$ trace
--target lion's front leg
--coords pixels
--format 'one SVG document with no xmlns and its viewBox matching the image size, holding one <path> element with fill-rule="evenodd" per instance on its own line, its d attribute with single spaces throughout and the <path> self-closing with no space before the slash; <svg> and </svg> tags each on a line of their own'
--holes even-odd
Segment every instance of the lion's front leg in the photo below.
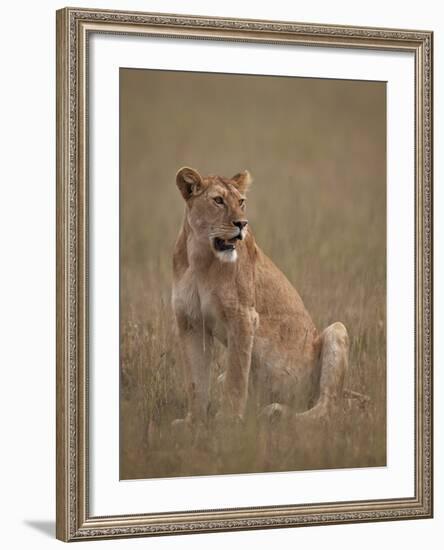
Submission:
<svg viewBox="0 0 444 550">
<path fill-rule="evenodd" d="M 250 308 L 243 311 L 237 311 L 230 315 L 230 320 L 228 324 L 227 336 L 228 356 L 228 364 L 223 383 L 223 391 L 222 402 L 223 414 L 232 417 L 239 419 L 243 419 L 246 407 L 248 395 L 248 387 L 254 335 L 257 324 L 257 313 Z"/>
<path fill-rule="evenodd" d="M 213 340 L 211 335 L 203 325 L 190 325 L 187 320 L 179 317 L 178 320 L 179 346 L 181 353 L 185 376 L 187 394 L 188 398 L 188 409 L 187 422 L 193 423 L 206 421 L 209 401 L 209 393 Z"/>
</svg>

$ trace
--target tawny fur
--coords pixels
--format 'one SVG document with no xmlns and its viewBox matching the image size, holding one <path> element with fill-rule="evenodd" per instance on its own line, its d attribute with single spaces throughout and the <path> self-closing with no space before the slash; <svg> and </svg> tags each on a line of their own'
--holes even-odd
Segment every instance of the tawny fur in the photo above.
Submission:
<svg viewBox="0 0 444 550">
<path fill-rule="evenodd" d="M 277 409 L 318 416 L 326 415 L 330 405 L 341 395 L 348 362 L 348 334 L 343 324 L 335 323 L 319 334 L 297 291 L 284 275 L 257 245 L 250 227 L 246 224 L 245 195 L 252 179 L 247 171 L 239 174 L 230 179 L 214 176 L 202 177 L 196 170 L 186 167 L 177 172 L 176 183 L 186 203 L 184 220 L 176 244 L 173 259 L 173 307 L 177 323 L 179 346 L 186 375 L 189 407 L 188 420 L 205 419 L 208 407 L 212 348 L 215 337 L 226 346 L 228 368 L 220 379 L 222 400 L 221 414 L 240 419 L 244 417 L 248 396 L 248 386 L 252 380 L 257 385 L 260 405 L 265 412 L 274 415 Z"/>
</svg>

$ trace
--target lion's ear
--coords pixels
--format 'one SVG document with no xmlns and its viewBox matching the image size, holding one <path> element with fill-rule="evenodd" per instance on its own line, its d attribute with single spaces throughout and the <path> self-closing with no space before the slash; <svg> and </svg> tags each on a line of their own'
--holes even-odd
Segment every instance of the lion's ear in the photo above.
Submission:
<svg viewBox="0 0 444 550">
<path fill-rule="evenodd" d="M 239 173 L 232 177 L 232 179 L 240 193 L 245 194 L 248 190 L 253 181 L 250 173 L 246 170 L 244 171 Z"/>
<path fill-rule="evenodd" d="M 197 171 L 192 168 L 188 167 L 183 167 L 177 172 L 176 177 L 176 183 L 184 199 L 187 200 L 193 195 L 199 194 L 199 192 L 203 190 L 204 186 L 204 182 L 202 177 Z"/>
</svg>

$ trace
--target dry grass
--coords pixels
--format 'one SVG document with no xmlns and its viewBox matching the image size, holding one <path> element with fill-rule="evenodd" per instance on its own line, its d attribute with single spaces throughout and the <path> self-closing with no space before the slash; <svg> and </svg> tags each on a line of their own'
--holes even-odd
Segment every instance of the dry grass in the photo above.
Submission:
<svg viewBox="0 0 444 550">
<path fill-rule="evenodd" d="M 121 70 L 121 328 L 120 475 L 122 479 L 247 472 L 385 465 L 386 453 L 386 307 L 385 88 L 383 84 L 317 80 L 192 74 Z M 250 410 L 244 430 L 205 433 L 197 441 L 186 433 L 173 433 L 169 422 L 186 414 L 186 398 L 181 368 L 176 359 L 176 345 L 170 300 L 171 282 L 171 254 L 183 214 L 183 203 L 174 183 L 174 172 L 185 163 L 207 173 L 230 175 L 247 167 L 255 178 L 248 203 L 248 216 L 258 243 L 297 288 L 319 329 L 339 319 L 348 327 L 351 342 L 350 367 L 345 386 L 370 396 L 371 402 L 365 410 L 343 410 L 325 426 L 291 426 L 274 445 L 272 456 L 264 463 L 258 450 L 259 433 L 255 415 Z M 218 349 L 212 369 L 213 379 L 224 365 L 224 354 Z"/>
</svg>

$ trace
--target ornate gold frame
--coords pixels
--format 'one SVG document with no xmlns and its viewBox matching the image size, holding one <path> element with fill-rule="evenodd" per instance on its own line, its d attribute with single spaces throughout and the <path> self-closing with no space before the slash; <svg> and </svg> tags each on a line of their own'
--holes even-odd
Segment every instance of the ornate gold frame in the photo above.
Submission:
<svg viewBox="0 0 444 550">
<path fill-rule="evenodd" d="M 283 527 L 432 517 L 433 504 L 432 485 L 432 162 L 432 32 L 307 24 L 288 22 L 241 20 L 165 14 L 156 14 L 65 8 L 57 12 L 57 478 L 57 538 L 66 541 L 103 538 Z M 321 46 L 407 51 L 414 53 L 416 70 L 415 93 L 415 186 L 416 319 L 415 392 L 415 496 L 411 498 L 290 506 L 278 506 L 129 516 L 91 517 L 88 508 L 87 306 L 88 294 L 87 265 L 88 232 L 87 221 L 87 101 L 86 88 L 88 35 L 94 32 L 105 32 L 232 41 L 297 44 Z"/>
</svg>

